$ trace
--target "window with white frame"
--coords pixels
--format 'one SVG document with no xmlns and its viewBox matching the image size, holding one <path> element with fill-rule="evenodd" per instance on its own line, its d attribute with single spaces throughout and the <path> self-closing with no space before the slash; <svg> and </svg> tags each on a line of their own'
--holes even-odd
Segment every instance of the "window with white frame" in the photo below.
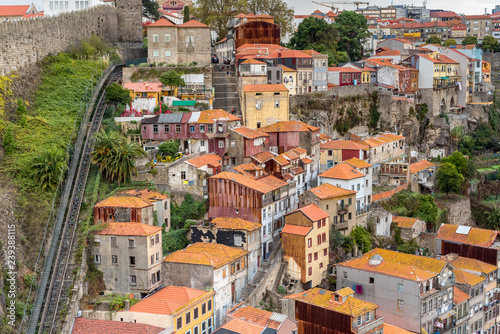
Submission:
<svg viewBox="0 0 500 334">
<path fill-rule="evenodd" d="M 218 143 L 218 147 L 220 148 L 224 148 L 224 140 L 219 140 Z"/>
<path fill-rule="evenodd" d="M 170 43 L 170 35 L 169 34 L 165 34 L 164 37 L 165 44 L 166 43 Z"/>
<path fill-rule="evenodd" d="M 171 57 L 171 51 L 169 50 L 165 50 L 165 57 Z"/>
<path fill-rule="evenodd" d="M 153 50 L 153 57 L 159 57 L 159 51 L 157 50 Z"/>
<path fill-rule="evenodd" d="M 130 275 L 130 285 L 135 285 L 137 284 L 137 280 L 136 275 Z"/>
<path fill-rule="evenodd" d="M 128 241 L 128 247 L 130 248 L 134 248 L 135 246 L 135 239 L 133 238 L 129 238 Z"/>
<path fill-rule="evenodd" d="M 154 34 L 153 37 L 153 42 L 158 42 L 159 40 L 159 38 L 157 34 Z"/>
<path fill-rule="evenodd" d="M 116 255 L 112 255 L 112 265 L 118 265 L 118 256 Z"/>
<path fill-rule="evenodd" d="M 95 263 L 101 263 L 101 255 L 97 254 L 96 255 L 95 253 L 94 258 Z"/>
<path fill-rule="evenodd" d="M 194 36 L 186 36 L 186 48 L 190 47 L 191 45 L 194 49 L 195 45 L 195 40 Z"/>
</svg>

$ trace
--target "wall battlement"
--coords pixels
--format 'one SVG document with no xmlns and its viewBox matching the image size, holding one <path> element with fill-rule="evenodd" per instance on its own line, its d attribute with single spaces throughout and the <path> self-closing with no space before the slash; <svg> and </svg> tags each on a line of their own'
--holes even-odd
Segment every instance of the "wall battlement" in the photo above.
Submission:
<svg viewBox="0 0 500 334">
<path fill-rule="evenodd" d="M 93 33 L 113 43 L 118 42 L 142 42 L 142 4 L 140 0 L 117 0 L 117 7 L 105 5 L 94 7 L 84 10 L 61 14 L 56 16 L 44 17 L 0 23 L 0 75 L 5 75 L 13 71 L 19 70 L 37 62 L 49 55 L 69 50 L 71 46 L 76 44 Z"/>
</svg>

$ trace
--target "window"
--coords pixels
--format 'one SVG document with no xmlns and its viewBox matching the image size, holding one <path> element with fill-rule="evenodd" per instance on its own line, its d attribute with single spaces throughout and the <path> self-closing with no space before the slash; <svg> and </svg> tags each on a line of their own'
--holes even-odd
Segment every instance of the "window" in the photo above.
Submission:
<svg viewBox="0 0 500 334">
<path fill-rule="evenodd" d="M 235 264 L 232 264 L 231 267 L 231 273 L 234 274 L 235 272 Z"/>
<path fill-rule="evenodd" d="M 154 236 L 151 236 L 150 239 L 150 247 L 154 246 L 155 243 Z"/>
<path fill-rule="evenodd" d="M 101 255 L 97 254 L 96 255 L 95 253 L 94 258 L 95 263 L 101 263 Z"/>
<path fill-rule="evenodd" d="M 425 314 L 427 310 L 426 309 L 426 304 L 427 303 L 423 302 L 422 307 L 422 314 Z"/>
<path fill-rule="evenodd" d="M 207 127 L 207 131 L 208 133 L 212 133 L 213 131 L 213 125 L 212 124 L 208 124 Z"/>
<path fill-rule="evenodd" d="M 164 131 L 165 133 L 169 133 L 170 131 L 170 125 L 164 125 Z"/>
<path fill-rule="evenodd" d="M 100 239 L 97 235 L 94 240 L 94 245 L 95 247 L 99 247 L 100 245 Z"/>
<path fill-rule="evenodd" d="M 110 237 L 111 245 L 111 247 L 117 247 L 117 237 L 112 237 L 114 236 Z"/>
<path fill-rule="evenodd" d="M 177 320 L 177 325 L 176 323 L 177 330 L 180 330 L 182 327 L 182 317 L 179 317 Z"/>
<path fill-rule="evenodd" d="M 212 302 L 210 299 L 207 303 L 208 312 L 209 311 L 213 310 L 212 309 Z"/>
<path fill-rule="evenodd" d="M 157 252 L 156 255 L 156 262 L 160 261 L 159 260 L 159 252 Z"/>
<path fill-rule="evenodd" d="M 323 262 L 320 262 L 319 265 L 319 269 L 322 269 L 323 267 Z"/>
<path fill-rule="evenodd" d="M 130 285 L 136 285 L 137 283 L 136 275 L 130 275 Z"/>
<path fill-rule="evenodd" d="M 369 277 L 369 284 L 374 284 L 374 277 Z"/>
<path fill-rule="evenodd" d="M 159 51 L 157 50 L 153 50 L 153 57 L 159 57 Z"/>
<path fill-rule="evenodd" d="M 358 316 L 357 319 L 357 326 L 360 326 L 362 323 L 362 316 Z"/>
<path fill-rule="evenodd" d="M 191 321 L 191 313 L 189 312 L 188 311 L 185 315 L 185 319 L 186 319 L 185 321 L 186 325 L 190 323 Z"/>
<path fill-rule="evenodd" d="M 196 320 L 198 318 L 199 314 L 198 315 L 199 311 L 198 307 L 196 307 L 193 311 L 193 319 Z"/>
<path fill-rule="evenodd" d="M 234 235 L 234 246 L 241 247 L 242 245 L 242 236 L 240 235 Z"/>
<path fill-rule="evenodd" d="M 180 124 L 176 124 L 175 132 L 178 133 L 182 132 L 181 131 L 181 125 Z"/>
<path fill-rule="evenodd" d="M 317 260 L 318 258 L 318 252 L 315 252 L 314 255 L 314 260 Z"/>
<path fill-rule="evenodd" d="M 153 36 L 153 42 L 158 42 L 159 40 L 158 36 L 159 35 L 155 34 Z"/>
<path fill-rule="evenodd" d="M 345 270 L 343 273 L 343 278 L 346 279 L 347 279 L 347 273 Z"/>
<path fill-rule="evenodd" d="M 309 268 L 308 270 L 308 274 L 309 276 L 312 275 L 312 268 Z"/>
<path fill-rule="evenodd" d="M 203 316 L 206 312 L 206 304 L 204 304 L 206 303 L 202 304 L 201 308 L 201 312 Z"/>
<path fill-rule="evenodd" d="M 403 291 L 403 284 L 398 284 L 398 290 L 401 294 Z"/>
<path fill-rule="evenodd" d="M 158 133 L 158 125 L 154 124 L 156 125 L 153 125 L 153 133 Z"/>
<path fill-rule="evenodd" d="M 195 131 L 195 127 L 196 126 L 192 125 L 190 127 L 190 133 L 194 133 Z"/>
<path fill-rule="evenodd" d="M 224 279 L 227 275 L 226 268 L 224 268 L 222 274 L 222 275 Z"/>
<path fill-rule="evenodd" d="M 135 246 L 135 239 L 131 238 L 129 238 L 128 241 L 129 246 L 127 247 L 131 248 L 134 248 Z"/>
<path fill-rule="evenodd" d="M 151 265 L 154 264 L 154 259 L 155 257 L 153 253 L 150 257 Z"/>
<path fill-rule="evenodd" d="M 323 233 L 322 236 L 322 241 L 323 243 L 326 242 L 326 233 Z"/>
<path fill-rule="evenodd" d="M 186 36 L 186 48 L 190 48 L 190 47 L 194 48 L 195 44 L 194 46 L 195 41 L 194 36 Z"/>
<path fill-rule="evenodd" d="M 280 102 L 275 100 L 274 102 L 274 106 L 275 108 L 279 108 L 280 104 Z"/>
<path fill-rule="evenodd" d="M 114 265 L 118 265 L 118 256 L 116 255 L 112 255 L 112 264 Z"/>
<path fill-rule="evenodd" d="M 348 213 L 348 219 L 352 219 L 352 213 Z"/>
<path fill-rule="evenodd" d="M 165 34 L 164 37 L 165 43 L 170 43 L 170 35 L 169 34 Z"/>
<path fill-rule="evenodd" d="M 328 255 L 328 251 L 326 247 L 324 250 L 324 256 L 327 256 Z"/>
<path fill-rule="evenodd" d="M 130 266 L 134 266 L 136 265 L 136 261 L 135 256 L 130 256 L 129 259 L 129 264 Z"/>
<path fill-rule="evenodd" d="M 309 254 L 308 255 L 308 262 L 312 262 L 312 253 L 311 253 Z"/>
<path fill-rule="evenodd" d="M 158 244 L 159 242 L 159 234 L 156 234 L 155 237 L 155 243 Z"/>
<path fill-rule="evenodd" d="M 219 140 L 218 143 L 218 147 L 220 148 L 224 148 L 224 140 Z"/>
<path fill-rule="evenodd" d="M 317 242 L 319 246 L 321 243 L 321 235 L 318 235 L 317 238 Z"/>
<path fill-rule="evenodd" d="M 371 321 L 370 320 L 370 312 L 367 312 L 365 315 L 365 322 Z"/>
<path fill-rule="evenodd" d="M 397 311 L 399 312 L 403 312 L 404 310 L 404 304 L 403 300 L 398 299 L 397 302 Z"/>
<path fill-rule="evenodd" d="M 204 133 L 205 131 L 205 125 L 200 125 L 200 133 Z"/>
</svg>

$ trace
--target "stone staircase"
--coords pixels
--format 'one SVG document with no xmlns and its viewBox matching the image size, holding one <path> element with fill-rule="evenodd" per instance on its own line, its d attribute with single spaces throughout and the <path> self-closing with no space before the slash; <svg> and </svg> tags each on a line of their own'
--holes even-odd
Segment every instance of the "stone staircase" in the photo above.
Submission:
<svg viewBox="0 0 500 334">
<path fill-rule="evenodd" d="M 230 113 L 234 107 L 235 115 L 241 116 L 241 110 L 235 68 L 234 64 L 231 65 L 224 65 L 222 71 L 220 69 L 220 65 L 215 64 L 213 67 L 212 76 L 212 85 L 215 90 L 213 108 L 216 109 L 222 109 Z M 228 67 L 229 66 L 229 78 L 227 75 Z"/>
<path fill-rule="evenodd" d="M 273 285 L 272 291 L 277 292 L 279 286 L 282 285 L 283 276 L 287 268 L 287 265 L 289 265 L 285 262 L 283 262 L 280 267 L 280 268 L 276 277 L 276 279 Z"/>
</svg>

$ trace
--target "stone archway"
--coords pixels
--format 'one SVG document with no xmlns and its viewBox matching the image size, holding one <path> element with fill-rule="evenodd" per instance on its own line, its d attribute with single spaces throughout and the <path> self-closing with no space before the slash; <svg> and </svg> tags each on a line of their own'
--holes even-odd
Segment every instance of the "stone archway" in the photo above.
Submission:
<svg viewBox="0 0 500 334">
<path fill-rule="evenodd" d="M 455 107 L 455 101 L 453 95 L 450 100 L 450 109 Z"/>
<path fill-rule="evenodd" d="M 446 106 L 446 102 L 444 98 L 441 100 L 440 107 L 440 112 L 441 114 L 446 113 L 447 109 Z"/>
</svg>

